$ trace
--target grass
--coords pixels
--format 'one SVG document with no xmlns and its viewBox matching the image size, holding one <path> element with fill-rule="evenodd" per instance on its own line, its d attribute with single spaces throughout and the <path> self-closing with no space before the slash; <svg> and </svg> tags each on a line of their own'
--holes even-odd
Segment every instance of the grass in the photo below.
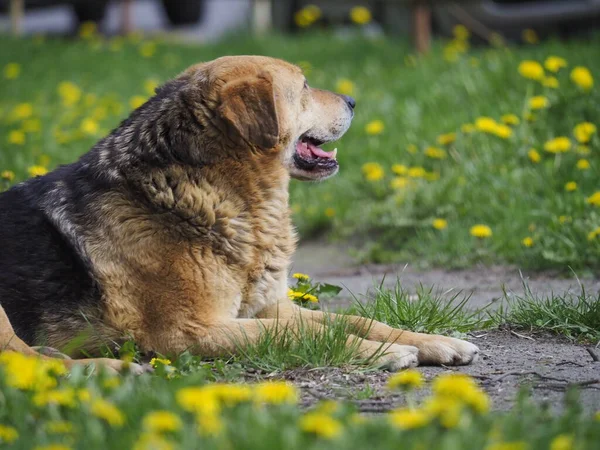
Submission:
<svg viewBox="0 0 600 450">
<path fill-rule="evenodd" d="M 547 331 L 569 337 L 600 343 L 600 294 L 589 295 L 582 286 L 581 294 L 569 294 L 561 295 L 553 294 L 541 297 L 533 294 L 526 284 L 525 286 L 525 294 L 521 296 L 505 296 L 503 306 L 490 314 L 491 321 L 496 326 L 506 325 L 522 329 Z"/>
<path fill-rule="evenodd" d="M 446 61 L 443 42 L 437 42 L 430 55 L 416 58 L 403 40 L 368 40 L 356 35 L 340 38 L 310 32 L 297 37 L 269 36 L 262 38 L 233 37 L 221 43 L 206 45 L 184 45 L 166 41 L 122 40 L 1 39 L 0 71 L 12 63 L 20 66 L 18 77 L 0 82 L 0 169 L 15 172 L 15 182 L 28 176 L 28 168 L 39 164 L 49 169 L 74 160 L 127 116 L 132 106 L 148 97 L 155 84 L 167 80 L 191 64 L 226 54 L 263 54 L 287 59 L 304 67 L 310 84 L 327 89 L 352 91 L 358 102 L 354 124 L 343 139 L 329 147 L 339 147 L 340 175 L 321 184 L 291 183 L 291 206 L 303 237 L 324 233 L 331 238 L 354 242 L 361 260 L 386 261 L 411 258 L 432 265 L 467 266 L 476 262 L 510 262 L 526 268 L 571 267 L 580 270 L 599 267 L 600 241 L 594 232 L 600 225 L 600 213 L 587 199 L 597 190 L 600 142 L 597 132 L 586 145 L 579 145 L 572 133 L 575 125 L 585 120 L 598 125 L 599 88 L 584 92 L 570 81 L 571 68 L 583 64 L 598 78 L 600 62 L 595 56 L 600 37 L 567 41 L 552 40 L 536 45 L 515 47 L 473 48 L 453 62 Z M 569 66 L 555 74 L 561 86 L 555 90 L 520 76 L 517 69 L 522 60 L 544 61 L 550 55 L 565 57 Z M 499 121 L 502 114 L 515 114 L 520 123 L 512 126 L 512 135 L 506 139 L 485 132 L 461 133 L 461 126 L 485 115 Z M 546 141 L 560 135 L 569 138 L 571 150 L 556 154 L 542 150 Z M 536 94 L 547 97 L 550 107 L 529 112 L 529 99 Z M 468 232 L 476 223 L 491 227 L 492 236 L 478 239 Z M 438 136 L 456 131 L 455 141 L 444 145 L 436 143 Z M 540 154 L 540 162 L 532 162 L 527 155 L 532 147 Z M 391 172 L 394 164 L 416 169 L 406 174 L 397 166 L 398 175 Z M 376 163 L 380 169 L 364 173 L 364 163 Z M 436 159 L 428 147 L 440 148 L 444 159 Z M 568 181 L 577 183 L 574 191 L 564 190 Z"/>
</svg>

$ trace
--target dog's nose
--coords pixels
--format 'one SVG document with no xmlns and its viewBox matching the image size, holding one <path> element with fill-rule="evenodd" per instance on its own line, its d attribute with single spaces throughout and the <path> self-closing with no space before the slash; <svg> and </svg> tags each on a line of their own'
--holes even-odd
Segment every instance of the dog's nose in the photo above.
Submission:
<svg viewBox="0 0 600 450">
<path fill-rule="evenodd" d="M 346 102 L 352 110 L 354 110 L 356 105 L 356 101 L 353 97 L 346 95 L 342 95 L 342 97 Z"/>
</svg>

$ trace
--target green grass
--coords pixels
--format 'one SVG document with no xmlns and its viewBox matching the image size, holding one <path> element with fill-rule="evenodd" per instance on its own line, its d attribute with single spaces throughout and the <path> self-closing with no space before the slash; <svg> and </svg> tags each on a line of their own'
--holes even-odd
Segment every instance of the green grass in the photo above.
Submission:
<svg viewBox="0 0 600 450">
<path fill-rule="evenodd" d="M 496 326 L 508 325 L 517 328 L 535 331 L 547 331 L 568 337 L 591 341 L 600 342 L 600 294 L 591 295 L 582 288 L 581 294 L 567 294 L 563 295 L 553 294 L 545 296 L 534 295 L 525 284 L 525 295 L 508 297 L 505 293 L 503 306 L 490 314 L 491 321 Z"/>
<path fill-rule="evenodd" d="M 304 237 L 326 232 L 328 236 L 354 242 L 363 260 L 386 261 L 411 258 L 424 264 L 467 266 L 476 262 L 510 262 L 528 268 L 567 267 L 582 269 L 600 265 L 600 239 L 587 236 L 600 225 L 598 209 L 584 201 L 597 190 L 600 142 L 597 132 L 591 140 L 587 157 L 577 153 L 572 129 L 584 119 L 598 125 L 599 87 L 584 94 L 569 79 L 569 71 L 576 65 L 587 65 L 598 82 L 600 61 L 596 56 L 600 38 L 562 42 L 554 39 L 531 47 L 475 48 L 452 64 L 443 59 L 443 43 L 437 41 L 430 56 L 404 59 L 412 52 L 404 40 L 368 40 L 354 35 L 344 39 L 310 32 L 296 37 L 270 36 L 262 38 L 234 37 L 220 43 L 198 46 L 157 41 L 155 54 L 148 58 L 139 54 L 144 42 L 123 42 L 1 39 L 0 70 L 13 61 L 22 67 L 18 78 L 0 83 L 0 170 L 14 170 L 19 181 L 27 176 L 27 168 L 41 162 L 50 168 L 73 161 L 128 114 L 132 96 L 148 96 L 146 80 L 165 81 L 193 63 L 228 54 L 262 54 L 280 57 L 304 66 L 311 85 L 334 90 L 341 79 L 351 79 L 358 103 L 354 124 L 342 141 L 331 145 L 339 148 L 340 175 L 321 184 L 291 183 L 291 199 L 296 221 Z M 565 57 L 570 65 L 557 74 L 561 88 L 552 90 L 521 77 L 517 70 L 520 60 L 533 59 L 542 62 L 549 54 Z M 521 117 L 521 123 L 513 128 L 513 136 L 506 140 L 485 133 L 461 134 L 461 125 L 487 115 L 497 120 L 509 112 Z M 9 132 L 24 129 L 24 121 L 13 118 L 16 104 L 30 103 L 42 129 L 26 133 L 25 144 L 8 144 Z M 391 189 L 393 164 L 424 168 L 429 173 L 439 173 L 439 180 L 410 179 L 410 187 Z M 446 147 L 446 160 L 428 159 L 423 150 L 436 143 L 437 135 L 458 131 L 456 141 Z M 77 84 L 83 93 L 76 106 L 63 107 L 57 86 L 65 80 Z M 571 139 L 572 149 L 556 156 L 543 150 L 544 141 L 563 134 Z M 547 95 L 551 107 L 537 112 L 533 123 L 523 119 L 530 96 Z M 378 162 L 384 170 L 383 180 L 367 181 L 360 169 L 367 162 Z M 493 231 L 491 238 L 477 239 L 468 234 L 472 225 L 487 224 Z M 375 136 L 365 133 L 365 125 L 374 120 L 384 121 L 384 132 Z M 80 130 L 83 119 L 94 118 L 99 129 Z M 543 158 L 535 165 L 526 154 L 533 146 Z M 435 218 L 447 219 L 448 227 L 440 231 L 431 226 Z M 589 159 L 590 169 L 580 170 L 575 167 L 580 158 Z M 568 181 L 577 181 L 577 191 L 566 192 L 564 186 Z M 521 240 L 531 236 L 534 246 L 525 247 Z M 408 151 L 409 145 L 416 145 L 414 154 Z"/>
</svg>

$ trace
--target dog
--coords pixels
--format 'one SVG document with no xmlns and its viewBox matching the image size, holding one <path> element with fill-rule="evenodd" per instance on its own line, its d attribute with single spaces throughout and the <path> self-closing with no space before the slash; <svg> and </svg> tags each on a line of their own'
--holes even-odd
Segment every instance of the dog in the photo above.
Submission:
<svg viewBox="0 0 600 450">
<path fill-rule="evenodd" d="M 142 350 L 171 355 L 188 349 L 207 358 L 235 354 L 241 342 L 255 343 L 266 330 L 298 330 L 302 326 L 319 332 L 335 314 L 301 308 L 288 298 L 287 273 L 297 240 L 288 205 L 289 179 L 321 181 L 338 173 L 336 152 L 326 152 L 319 146 L 340 139 L 349 128 L 354 115 L 355 99 L 310 87 L 300 68 L 281 60 L 257 56 L 230 56 L 195 65 L 157 89 L 157 93 L 75 163 L 16 185 L 0 195 L 0 349 L 35 354 L 32 345 L 45 345 L 62 350 L 75 358 L 98 355 L 101 347 L 131 337 Z M 479 351 L 476 346 L 463 340 L 396 329 L 358 316 L 345 316 L 348 328 L 347 342 L 364 358 L 378 356 L 380 364 L 393 371 L 422 364 L 462 365 L 475 361 Z M 125 364 L 113 359 L 72 359 L 67 365 L 97 363 L 119 371 Z"/>
</svg>

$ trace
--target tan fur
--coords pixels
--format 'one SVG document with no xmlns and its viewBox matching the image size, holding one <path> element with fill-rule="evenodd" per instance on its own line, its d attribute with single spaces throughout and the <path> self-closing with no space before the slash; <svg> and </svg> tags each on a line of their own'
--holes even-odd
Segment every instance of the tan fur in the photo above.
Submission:
<svg viewBox="0 0 600 450">
<path fill-rule="evenodd" d="M 309 128 L 330 141 L 339 138 L 349 125 L 345 101 L 335 94 L 315 89 L 303 89 L 304 78 L 299 68 L 279 60 L 254 57 L 228 57 L 191 67 L 179 77 L 198 87 L 194 111 L 198 121 L 206 127 L 206 147 L 196 150 L 212 162 L 201 168 L 175 166 L 140 175 L 136 182 L 136 194 L 126 191 L 107 194 L 93 206 L 103 220 L 86 236 L 85 251 L 92 263 L 94 275 L 103 288 L 105 310 L 101 313 L 102 331 L 108 340 L 130 335 L 144 349 L 166 354 L 190 349 L 203 356 L 216 356 L 235 352 L 240 342 L 256 342 L 265 329 L 281 328 L 298 329 L 300 321 L 320 331 L 327 314 L 298 308 L 287 297 L 287 273 L 297 241 L 288 206 L 288 186 L 291 175 L 304 179 L 304 174 L 296 173 L 290 163 L 298 137 Z M 387 343 L 382 362 L 394 369 L 425 363 L 469 363 L 476 354 L 476 347 L 459 340 L 392 329 L 386 325 L 351 316 L 348 344 L 359 342 L 359 351 L 364 357 L 380 352 L 382 342 Z M 33 352 L 14 336 L 5 315 L 0 315 L 0 346 L 28 353 Z M 140 193 L 154 206 L 170 214 L 151 214 L 136 197 Z M 68 337 L 57 335 L 47 336 L 51 347 Z"/>
</svg>

